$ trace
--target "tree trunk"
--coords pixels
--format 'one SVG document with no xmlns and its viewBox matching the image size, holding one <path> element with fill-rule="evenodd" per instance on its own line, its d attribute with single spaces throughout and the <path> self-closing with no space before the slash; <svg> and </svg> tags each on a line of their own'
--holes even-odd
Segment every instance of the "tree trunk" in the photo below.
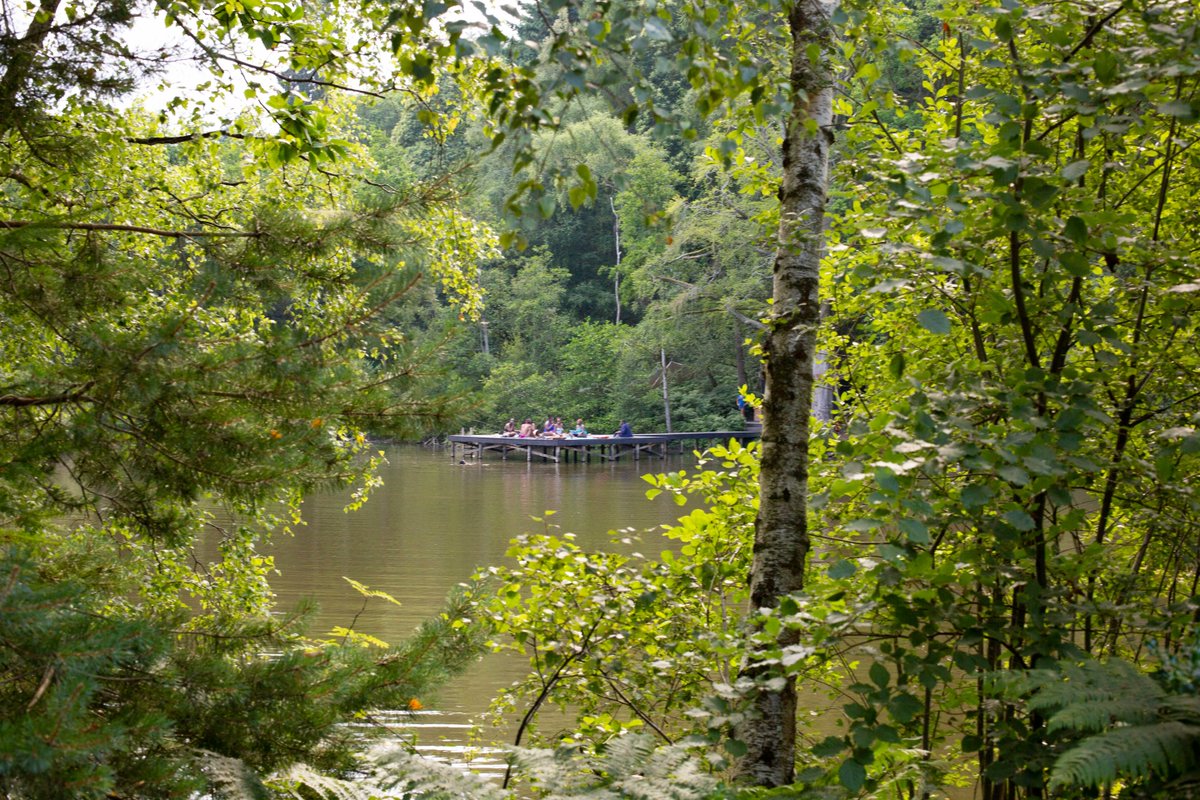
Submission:
<svg viewBox="0 0 1200 800">
<path fill-rule="evenodd" d="M 622 256 L 620 234 L 620 219 L 615 206 L 615 194 L 609 198 L 614 221 L 613 225 L 615 248 L 614 289 L 614 296 L 616 309 L 615 316 L 615 324 L 619 325 L 621 318 L 620 283 L 620 268 Z"/>
<path fill-rule="evenodd" d="M 745 356 L 743 343 L 745 338 L 740 320 L 735 317 L 733 318 L 734 346 L 735 364 L 736 368 L 737 380 L 739 387 L 747 385 L 747 378 L 745 366 Z"/>
<path fill-rule="evenodd" d="M 672 433 L 672 426 L 668 388 L 668 379 L 667 375 L 668 369 L 668 363 L 665 354 L 665 349 L 660 348 L 661 364 L 661 374 L 662 390 L 666 431 L 668 433 Z"/>
<path fill-rule="evenodd" d="M 750 587 L 753 607 L 775 607 L 782 596 L 802 590 L 809 543 L 806 516 L 809 424 L 812 401 L 814 356 L 820 315 L 819 266 L 825 249 L 823 234 L 828 175 L 827 165 L 832 136 L 832 77 L 826 57 L 833 42 L 832 5 L 812 0 L 797 0 L 788 13 L 792 39 L 790 83 L 794 106 L 786 121 L 777 254 L 774 266 L 772 314 L 764 344 L 766 358 L 760 496 Z M 795 755 L 796 690 L 792 679 L 777 691 L 760 690 L 753 699 L 754 712 L 737 733 L 749 750 L 739 764 L 740 777 L 759 786 L 781 786 L 793 782 Z M 754 677 L 767 673 L 750 652 L 742 674 Z M 815 65 L 808 58 L 808 47 L 815 44 L 823 55 Z M 784 631 L 782 645 L 790 644 L 798 635 Z"/>
</svg>

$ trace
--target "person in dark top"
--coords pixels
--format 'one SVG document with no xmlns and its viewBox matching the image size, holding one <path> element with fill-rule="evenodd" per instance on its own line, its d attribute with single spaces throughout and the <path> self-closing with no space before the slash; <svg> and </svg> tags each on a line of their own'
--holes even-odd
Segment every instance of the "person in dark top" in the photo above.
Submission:
<svg viewBox="0 0 1200 800">
<path fill-rule="evenodd" d="M 613 435 L 616 437 L 632 437 L 633 433 L 630 425 L 626 420 L 622 420 L 618 429 Z"/>
</svg>

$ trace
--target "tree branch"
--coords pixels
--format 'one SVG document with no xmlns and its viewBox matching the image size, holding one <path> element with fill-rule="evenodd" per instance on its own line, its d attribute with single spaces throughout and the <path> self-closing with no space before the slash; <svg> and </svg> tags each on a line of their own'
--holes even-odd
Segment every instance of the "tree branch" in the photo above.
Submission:
<svg viewBox="0 0 1200 800">
<path fill-rule="evenodd" d="M 48 396 L 25 396 L 9 394 L 0 396 L 0 406 L 21 407 L 56 405 L 73 402 L 85 398 L 87 392 L 95 385 L 95 381 L 89 381 L 76 390 Z"/>
<path fill-rule="evenodd" d="M 156 145 L 163 145 L 178 144 L 210 138 L 228 138 L 242 140 L 260 138 L 244 134 L 236 133 L 226 130 L 220 129 L 216 130 L 171 136 L 126 137 L 126 141 L 133 144 Z"/>
<path fill-rule="evenodd" d="M 1077 54 L 1082 49 L 1089 46 L 1097 33 L 1125 8 L 1125 2 L 1122 2 L 1111 12 L 1094 23 L 1087 31 L 1079 43 L 1063 58 L 1063 62 L 1067 62 Z"/>
<path fill-rule="evenodd" d="M 175 230 L 111 223 L 89 223 L 53 222 L 26 220 L 0 220 L 0 230 L 11 230 L 32 227 L 66 230 L 103 231 L 138 233 L 171 238 L 190 238 L 195 237 L 218 238 L 257 238 L 263 236 L 262 232 L 252 231 L 214 231 L 192 230 Z"/>
</svg>

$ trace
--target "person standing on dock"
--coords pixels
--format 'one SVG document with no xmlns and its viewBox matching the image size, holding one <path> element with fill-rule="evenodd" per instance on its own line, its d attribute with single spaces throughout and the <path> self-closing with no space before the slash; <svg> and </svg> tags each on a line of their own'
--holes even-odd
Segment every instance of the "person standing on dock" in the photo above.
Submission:
<svg viewBox="0 0 1200 800">
<path fill-rule="evenodd" d="M 621 420 L 619 428 L 613 435 L 617 437 L 625 438 L 632 437 L 633 433 L 630 424 L 625 420 Z"/>
</svg>

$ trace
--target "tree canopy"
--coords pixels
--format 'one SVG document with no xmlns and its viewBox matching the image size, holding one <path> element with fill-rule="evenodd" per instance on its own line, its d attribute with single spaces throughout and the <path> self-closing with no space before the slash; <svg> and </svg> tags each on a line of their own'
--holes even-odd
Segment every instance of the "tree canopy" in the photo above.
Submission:
<svg viewBox="0 0 1200 800">
<path fill-rule="evenodd" d="M 390 18 L 375 6 L 330 6 L 325 20 L 288 5 L 65 3 L 50 0 L 27 10 L 5 8 L 0 105 L 0 320 L 0 409 L 6 419 L 0 445 L 0 513 L 4 566 L 0 785 L 8 796 L 160 796 L 213 790 L 214 763 L 240 763 L 246 786 L 295 761 L 343 770 L 355 745 L 337 726 L 349 716 L 381 703 L 401 707 L 434 677 L 468 660 L 473 638 L 435 622 L 410 643 L 376 651 L 358 640 L 306 638 L 303 608 L 275 619 L 262 540 L 295 527 L 302 493 L 321 487 L 358 485 L 360 503 L 376 482 L 372 468 L 380 457 L 367 435 L 412 434 L 453 413 L 453 399 L 437 388 L 433 357 L 392 316 L 425 274 L 461 315 L 477 315 L 476 263 L 494 246 L 488 230 L 456 216 L 454 187 L 435 178 L 395 187 L 379 180 L 366 143 L 356 134 L 354 94 L 338 87 L 364 76 L 356 92 L 373 92 L 392 79 L 358 71 L 372 52 L 354 34 L 409 25 L 395 48 L 398 60 L 438 53 L 446 38 L 423 41 L 425 16 Z M 172 30 L 194 44 L 220 90 L 235 86 L 263 106 L 209 123 L 217 107 L 177 96 L 159 113 L 127 99 L 134 80 L 160 66 L 121 42 L 137 13 L 166 14 Z M 211 564 L 196 552 L 201 540 L 217 545 Z M 419 94 L 420 70 L 408 68 L 407 87 Z M 246 41 L 261 43 L 263 56 L 241 56 Z M 344 14 L 355 28 L 332 24 Z"/>
</svg>

